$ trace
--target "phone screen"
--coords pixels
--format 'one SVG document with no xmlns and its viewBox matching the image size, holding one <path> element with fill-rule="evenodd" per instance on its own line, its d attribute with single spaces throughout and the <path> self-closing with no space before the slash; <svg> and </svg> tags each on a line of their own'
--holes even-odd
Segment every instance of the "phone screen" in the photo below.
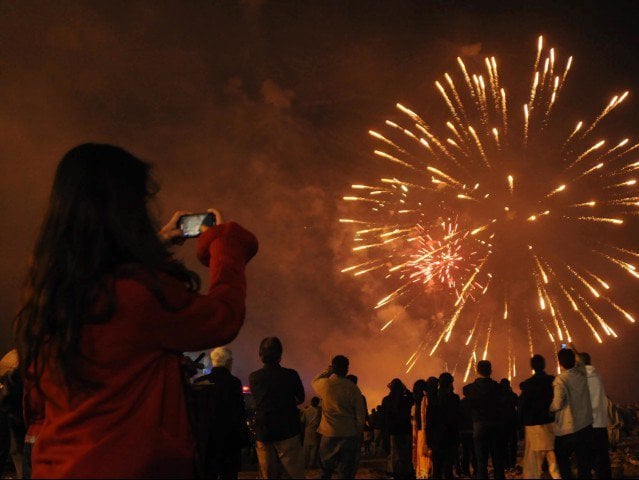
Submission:
<svg viewBox="0 0 639 480">
<path fill-rule="evenodd" d="M 566 349 L 567 347 L 567 345 L 562 343 L 561 346 L 562 349 Z"/>
<path fill-rule="evenodd" d="M 178 226 L 182 231 L 185 237 L 197 237 L 201 234 L 200 228 L 202 225 L 209 226 L 215 225 L 215 218 L 213 214 L 209 213 L 203 213 L 199 214 L 195 214 L 183 215 L 178 221 Z"/>
</svg>

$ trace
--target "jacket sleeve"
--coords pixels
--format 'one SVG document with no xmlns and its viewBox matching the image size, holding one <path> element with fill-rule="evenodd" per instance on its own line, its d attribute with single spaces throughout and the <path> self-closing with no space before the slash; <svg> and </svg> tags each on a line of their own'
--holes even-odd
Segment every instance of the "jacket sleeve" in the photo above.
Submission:
<svg viewBox="0 0 639 480">
<path fill-rule="evenodd" d="M 189 295 L 190 298 L 177 299 L 177 303 L 187 305 L 175 312 L 161 310 L 161 319 L 153 326 L 161 347 L 178 351 L 190 351 L 206 349 L 229 343 L 237 336 L 244 321 L 246 289 L 245 265 L 257 252 L 258 245 L 255 237 L 236 223 L 230 222 L 210 228 L 198 238 L 197 255 L 201 262 L 209 267 L 210 279 L 210 287 L 206 296 L 189 292 L 179 292 L 177 296 Z"/>
<path fill-rule="evenodd" d="M 327 381 L 331 374 L 328 369 L 319 374 L 312 380 L 311 384 L 316 393 L 321 397 L 323 394 L 325 389 L 325 385 Z"/>
<path fill-rule="evenodd" d="M 552 402 L 550 406 L 550 412 L 556 412 L 562 409 L 566 402 L 566 392 L 563 383 L 559 378 L 555 378 L 553 382 L 553 398 Z"/>
</svg>

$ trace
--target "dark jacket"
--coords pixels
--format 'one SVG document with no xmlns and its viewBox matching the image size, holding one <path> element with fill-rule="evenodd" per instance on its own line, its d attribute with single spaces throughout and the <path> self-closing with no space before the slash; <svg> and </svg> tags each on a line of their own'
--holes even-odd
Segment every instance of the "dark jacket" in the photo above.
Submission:
<svg viewBox="0 0 639 480">
<path fill-rule="evenodd" d="M 297 405 L 303 403 L 305 398 L 305 391 L 298 373 L 292 369 L 284 368 L 277 364 L 273 365 L 267 364 L 263 368 L 252 373 L 249 378 L 250 387 L 256 404 L 255 425 L 255 432 L 256 440 L 267 442 L 284 440 L 300 434 L 301 430 Z"/>
<path fill-rule="evenodd" d="M 383 427 L 382 430 L 391 435 L 412 434 L 411 413 L 411 408 L 414 403 L 414 399 L 410 391 L 403 394 L 385 396 L 382 402 Z"/>
<path fill-rule="evenodd" d="M 449 445 L 458 443 L 459 433 L 460 400 L 458 395 L 452 392 L 438 392 L 432 415 L 430 419 L 430 425 L 427 424 L 427 438 L 429 447 L 434 449 L 439 448 L 444 448 Z"/>
<path fill-rule="evenodd" d="M 248 430 L 241 381 L 230 373 L 226 367 L 214 367 L 210 374 L 200 377 L 194 381 L 193 392 L 195 403 L 195 433 L 203 469 L 202 472 L 206 474 L 210 465 L 216 465 L 223 461 L 226 465 L 233 461 L 235 469 L 240 470 L 239 457 L 239 452 L 241 448 L 248 445 Z"/>
<path fill-rule="evenodd" d="M 497 424 L 501 422 L 503 417 L 503 406 L 504 401 L 501 386 L 497 382 L 490 378 L 480 378 L 476 379 L 473 383 L 466 385 L 463 390 L 464 396 L 469 399 L 473 423 L 492 424 Z"/>
<path fill-rule="evenodd" d="M 554 377 L 543 372 L 540 372 L 520 383 L 521 394 L 519 398 L 519 411 L 522 424 L 530 426 L 547 424 L 554 422 L 554 417 L 549 411 L 550 406 L 553 398 L 553 383 Z"/>
<path fill-rule="evenodd" d="M 519 408 L 519 398 L 513 391 L 511 388 L 502 388 L 504 406 L 503 415 L 503 421 L 505 426 L 508 430 L 517 429 L 519 421 L 519 416 L 518 412 Z"/>
<path fill-rule="evenodd" d="M 460 434 L 464 435 L 473 434 L 473 427 L 472 412 L 471 408 L 470 401 L 467 397 L 460 400 L 459 409 L 460 413 L 459 418 L 459 430 Z"/>
</svg>

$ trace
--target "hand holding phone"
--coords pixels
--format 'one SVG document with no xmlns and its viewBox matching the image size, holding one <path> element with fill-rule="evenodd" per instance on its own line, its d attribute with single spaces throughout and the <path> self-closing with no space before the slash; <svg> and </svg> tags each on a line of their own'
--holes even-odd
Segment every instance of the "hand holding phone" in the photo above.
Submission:
<svg viewBox="0 0 639 480">
<path fill-rule="evenodd" d="M 182 231 L 183 236 L 186 238 L 192 238 L 197 237 L 207 228 L 215 225 L 217 220 L 215 214 L 211 212 L 206 213 L 186 214 L 179 217 L 177 224 L 178 228 Z"/>
<path fill-rule="evenodd" d="M 162 242 L 169 244 L 176 244 L 180 245 L 184 243 L 185 239 L 182 231 L 178 228 L 177 224 L 179 219 L 183 216 L 188 214 L 190 212 L 184 211 L 176 211 L 171 218 L 167 224 L 162 227 L 158 234 Z"/>
</svg>

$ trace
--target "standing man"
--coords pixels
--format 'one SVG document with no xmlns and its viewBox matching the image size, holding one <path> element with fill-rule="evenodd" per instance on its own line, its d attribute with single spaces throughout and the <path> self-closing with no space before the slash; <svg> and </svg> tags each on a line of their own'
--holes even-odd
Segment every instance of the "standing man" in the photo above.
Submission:
<svg viewBox="0 0 639 480">
<path fill-rule="evenodd" d="M 318 468 L 318 454 L 321 436 L 318 432 L 321 416 L 320 399 L 314 396 L 311 400 L 311 405 L 306 408 L 302 413 L 301 419 L 302 427 L 304 434 L 304 443 L 303 441 L 304 450 L 305 464 L 306 468 Z"/>
<path fill-rule="evenodd" d="M 277 337 L 267 337 L 261 341 L 259 354 L 264 366 L 250 375 L 249 381 L 256 405 L 255 424 L 256 449 L 260 468 L 260 474 L 262 479 L 273 479 L 282 478 L 282 469 L 291 478 L 303 479 L 305 475 L 303 450 L 301 446 L 299 412 L 297 406 L 304 402 L 305 394 L 300 377 L 295 370 L 281 367 L 280 363 L 283 350 L 281 342 Z"/>
<path fill-rule="evenodd" d="M 223 347 L 218 347 L 211 351 L 210 356 L 213 367 L 210 373 L 196 379 L 193 384 L 193 395 L 195 399 L 197 420 L 194 425 L 198 442 L 199 465 L 202 478 L 213 479 L 236 479 L 241 468 L 241 449 L 249 444 L 242 384 L 239 379 L 231 374 L 233 359 L 231 350 Z"/>
<path fill-rule="evenodd" d="M 460 462 L 460 466 L 461 472 L 458 472 L 458 476 L 471 477 L 471 473 L 470 466 L 472 466 L 472 476 L 476 477 L 477 464 L 473 438 L 473 427 L 472 412 L 469 399 L 465 397 L 460 400 L 460 424 L 459 428 L 462 451 Z"/>
<path fill-rule="evenodd" d="M 504 466 L 507 471 L 514 470 L 517 465 L 518 438 L 519 428 L 518 414 L 519 402 L 518 396 L 513 391 L 509 379 L 505 378 L 500 380 L 500 384 L 504 401 L 504 406 L 503 425 L 505 437 L 504 444 Z"/>
<path fill-rule="evenodd" d="M 477 363 L 477 372 L 478 378 L 472 383 L 465 386 L 463 390 L 464 394 L 469 400 L 473 421 L 473 437 L 477 462 L 476 479 L 488 479 L 488 457 L 492 458 L 494 474 L 494 479 L 505 479 L 503 454 L 505 450 L 504 443 L 504 434 L 502 425 L 503 409 L 504 402 L 500 385 L 491 378 L 492 366 L 488 360 L 482 360 Z"/>
<path fill-rule="evenodd" d="M 608 479 L 612 476 L 609 453 L 610 445 L 608 434 L 608 427 L 610 423 L 608 412 L 608 401 L 601 377 L 591 364 L 591 357 L 587 352 L 577 354 L 578 364 L 585 366 L 590 397 L 593 414 L 593 438 L 592 463 L 595 473 L 597 479 Z"/>
<path fill-rule="evenodd" d="M 584 368 L 576 365 L 576 358 L 573 349 L 563 348 L 556 354 L 562 371 L 553 381 L 553 400 L 549 410 L 555 413 L 555 452 L 562 480 L 572 478 L 570 457 L 575 452 L 577 459 L 579 478 L 584 479 L 591 479 L 591 464 L 590 457 L 592 453 L 592 430 L 593 416 L 586 372 Z"/>
<path fill-rule="evenodd" d="M 388 386 L 390 391 L 388 396 L 384 397 L 382 404 L 384 415 L 383 428 L 389 436 L 390 440 L 391 467 L 394 478 L 415 478 L 415 473 L 412 458 L 412 434 L 411 411 L 414 401 L 413 395 L 399 379 L 395 377 Z"/>
<path fill-rule="evenodd" d="M 454 393 L 453 377 L 450 373 L 446 372 L 440 375 L 437 396 L 437 415 L 432 420 L 430 433 L 431 438 L 433 465 L 433 478 L 454 479 L 453 469 L 457 462 L 458 458 L 459 434 L 459 406 L 460 400 L 458 395 Z"/>
<path fill-rule="evenodd" d="M 542 465 L 545 458 L 548 463 L 549 471 L 553 479 L 562 478 L 558 469 L 554 448 L 554 418 L 549 412 L 553 397 L 553 383 L 554 377 L 545 373 L 545 358 L 540 355 L 534 355 L 530 362 L 531 367 L 534 372 L 533 376 L 520 383 L 520 418 L 525 428 L 525 450 L 523 462 L 523 478 L 541 478 Z"/>
<path fill-rule="evenodd" d="M 360 441 L 364 427 L 365 417 L 365 410 L 363 396 L 358 387 L 350 380 L 346 378 L 349 367 L 349 359 L 342 355 L 338 355 L 333 358 L 330 366 L 313 380 L 312 385 L 322 402 L 322 417 L 320 423 L 319 432 L 322 436 L 320 443 L 320 456 L 323 479 L 330 479 L 335 469 L 340 478 L 355 478 L 360 452 Z"/>
<path fill-rule="evenodd" d="M 377 456 L 385 452 L 385 445 L 383 431 L 382 432 L 383 411 L 380 403 L 374 410 L 375 412 L 375 416 L 371 418 L 373 433 L 374 452 Z"/>
</svg>

